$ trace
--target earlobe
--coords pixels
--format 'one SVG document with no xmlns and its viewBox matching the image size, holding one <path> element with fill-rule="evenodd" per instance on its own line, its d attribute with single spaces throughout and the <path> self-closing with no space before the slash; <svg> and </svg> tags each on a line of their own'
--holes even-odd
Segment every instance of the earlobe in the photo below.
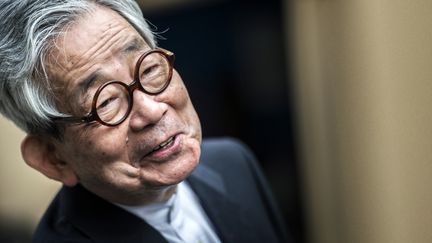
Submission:
<svg viewBox="0 0 432 243">
<path fill-rule="evenodd" d="M 43 174 L 49 178 L 59 181 L 68 186 L 73 186 L 77 184 L 78 180 L 76 174 L 68 164 L 61 160 L 56 156 L 55 146 L 49 141 L 39 136 L 33 135 L 27 135 L 24 139 L 21 144 L 21 150 L 22 156 L 25 162 L 31 167 L 35 169 Z"/>
</svg>

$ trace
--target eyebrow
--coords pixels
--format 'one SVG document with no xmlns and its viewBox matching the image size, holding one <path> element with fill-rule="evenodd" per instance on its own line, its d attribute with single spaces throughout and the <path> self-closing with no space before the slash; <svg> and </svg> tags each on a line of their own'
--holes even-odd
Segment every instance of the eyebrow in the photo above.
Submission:
<svg viewBox="0 0 432 243">
<path fill-rule="evenodd" d="M 91 87 L 95 85 L 97 80 L 100 80 L 101 75 L 102 76 L 99 71 L 100 70 L 96 70 L 96 71 L 92 73 L 83 80 L 79 85 L 79 94 L 80 96 L 87 93 L 87 92 Z"/>
<path fill-rule="evenodd" d="M 89 75 L 80 82 L 78 86 L 79 86 L 78 91 L 78 96 L 81 96 L 87 94 L 88 90 L 99 82 L 96 81 L 101 80 L 102 75 L 100 69 L 98 69 Z M 144 49 L 145 45 L 143 40 L 135 36 L 132 40 L 127 43 L 126 44 L 120 51 L 120 55 L 128 56 L 137 52 Z"/>
<path fill-rule="evenodd" d="M 143 50 L 145 46 L 143 40 L 137 37 L 135 37 L 129 42 L 124 46 L 126 47 L 121 50 L 121 54 L 127 55 L 128 54 L 133 53 L 140 50 Z"/>
</svg>

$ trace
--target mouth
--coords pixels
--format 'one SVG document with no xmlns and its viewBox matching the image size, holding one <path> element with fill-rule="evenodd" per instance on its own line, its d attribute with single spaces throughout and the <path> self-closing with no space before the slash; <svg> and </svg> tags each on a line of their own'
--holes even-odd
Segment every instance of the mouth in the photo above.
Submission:
<svg viewBox="0 0 432 243">
<path fill-rule="evenodd" d="M 154 149 L 147 154 L 150 154 L 163 149 L 168 147 L 172 145 L 174 141 L 175 137 L 176 136 L 173 136 L 169 138 L 169 139 L 155 147 L 156 148 L 152 148 Z"/>
<path fill-rule="evenodd" d="M 180 151 L 181 140 L 181 136 L 178 134 L 175 135 L 170 137 L 155 147 L 144 156 L 144 158 L 151 160 L 159 161 L 163 161 L 169 158 L 173 155 Z"/>
</svg>

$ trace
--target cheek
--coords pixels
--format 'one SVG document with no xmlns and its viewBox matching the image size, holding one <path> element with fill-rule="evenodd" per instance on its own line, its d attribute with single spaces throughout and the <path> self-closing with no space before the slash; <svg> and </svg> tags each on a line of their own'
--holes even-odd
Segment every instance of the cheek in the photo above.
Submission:
<svg viewBox="0 0 432 243">
<path fill-rule="evenodd" d="M 105 129 L 93 129 L 98 131 L 97 133 L 93 132 L 85 133 L 85 128 L 81 128 L 81 130 L 75 130 L 68 134 L 68 137 L 65 137 L 65 149 L 62 153 L 66 155 L 66 161 L 69 160 L 77 166 L 88 167 L 95 165 L 100 166 L 101 163 L 108 163 L 113 160 L 117 160 L 124 157 L 125 152 L 126 140 L 122 138 L 121 134 L 115 132 L 116 130 L 109 132 L 103 130 Z"/>
<path fill-rule="evenodd" d="M 65 150 L 66 156 L 65 162 L 69 164 L 76 175 L 81 184 L 96 191 L 102 187 L 106 187 L 106 185 L 111 184 L 123 178 L 124 180 L 124 174 L 133 174 L 134 173 L 129 171 L 132 169 L 127 166 L 128 159 L 125 141 L 119 138 L 121 136 L 111 136 L 111 133 L 106 133 L 96 139 L 89 139 L 82 138 L 75 141 L 73 145 L 67 146 L 71 149 Z"/>
<path fill-rule="evenodd" d="M 180 86 L 179 84 L 178 91 L 179 89 L 178 95 L 175 95 L 176 102 L 173 106 L 173 107 L 177 112 L 177 113 L 185 122 L 185 123 L 189 124 L 189 127 L 194 130 L 193 133 L 195 133 L 199 141 L 201 140 L 201 127 L 199 119 L 197 114 L 188 94 L 188 92 L 186 88 L 182 82 Z"/>
<path fill-rule="evenodd" d="M 186 87 L 183 81 L 177 72 L 173 72 L 173 78 L 172 82 L 167 90 L 167 92 L 163 94 L 163 99 L 166 99 L 166 103 L 167 103 L 177 111 L 188 116 L 192 118 L 196 116 L 195 110 L 192 104 Z"/>
<path fill-rule="evenodd" d="M 170 99 L 170 105 L 176 109 L 180 109 L 180 110 L 187 106 L 190 102 L 190 98 L 189 97 L 188 92 L 182 80 L 181 79 L 178 75 L 174 75 L 174 77 L 170 86 L 170 88 L 166 94 L 166 98 Z"/>
</svg>

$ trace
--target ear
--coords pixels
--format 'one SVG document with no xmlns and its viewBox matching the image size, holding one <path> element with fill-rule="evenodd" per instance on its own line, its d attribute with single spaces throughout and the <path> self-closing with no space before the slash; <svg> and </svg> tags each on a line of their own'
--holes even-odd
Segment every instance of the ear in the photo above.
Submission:
<svg viewBox="0 0 432 243">
<path fill-rule="evenodd" d="M 40 136 L 34 135 L 27 135 L 24 139 L 21 144 L 21 150 L 22 156 L 25 162 L 31 167 L 35 169 L 43 174 L 49 178 L 56 180 L 62 183 L 67 186 L 73 186 L 78 183 L 78 179 L 73 169 L 65 162 L 59 159 L 56 152 L 56 148 L 54 144 L 47 139 Z"/>
</svg>

